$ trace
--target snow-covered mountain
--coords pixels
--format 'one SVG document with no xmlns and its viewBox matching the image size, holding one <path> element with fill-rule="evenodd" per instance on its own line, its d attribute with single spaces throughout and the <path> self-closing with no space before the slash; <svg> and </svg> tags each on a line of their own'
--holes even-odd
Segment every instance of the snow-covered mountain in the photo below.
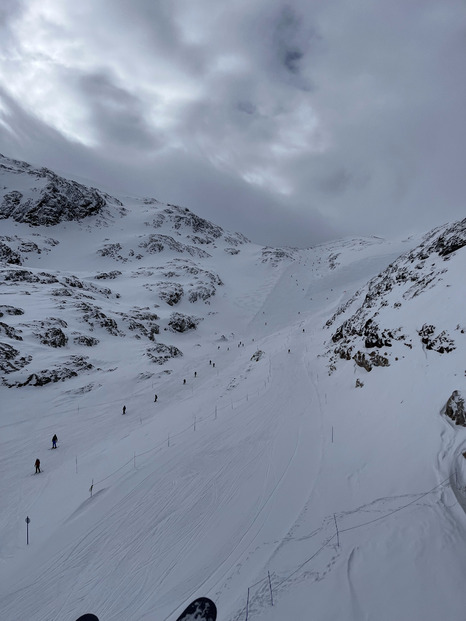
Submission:
<svg viewBox="0 0 466 621">
<path fill-rule="evenodd" d="M 466 375 L 465 263 L 466 221 L 445 225 L 423 236 L 390 241 L 374 238 L 346 239 L 306 249 L 262 247 L 199 217 L 187 209 L 148 198 L 116 197 L 1 155 L 0 238 L 0 449 L 0 610 L 9 621 L 73 619 L 89 610 L 105 621 L 171 620 L 195 595 L 206 595 L 217 601 L 220 620 L 346 619 L 411 620 L 462 619 L 466 601 L 463 589 L 466 491 L 464 398 Z M 33 464 L 39 456 L 43 472 L 35 476 Z M 52 434 L 58 434 L 58 449 L 50 452 Z M 31 518 L 27 545 L 25 517 Z"/>
</svg>

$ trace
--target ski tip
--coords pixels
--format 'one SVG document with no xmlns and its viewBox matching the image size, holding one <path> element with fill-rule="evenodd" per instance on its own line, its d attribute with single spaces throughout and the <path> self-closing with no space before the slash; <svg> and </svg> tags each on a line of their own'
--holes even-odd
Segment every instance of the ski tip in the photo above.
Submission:
<svg viewBox="0 0 466 621">
<path fill-rule="evenodd" d="M 178 618 L 177 621 L 189 621 L 193 620 L 204 621 L 216 621 L 217 613 L 217 609 L 215 603 L 207 597 L 201 597 L 191 602 L 191 603 Z"/>
<path fill-rule="evenodd" d="M 91 613 L 86 613 L 78 618 L 76 621 L 99 621 L 98 617 L 95 615 Z"/>
</svg>

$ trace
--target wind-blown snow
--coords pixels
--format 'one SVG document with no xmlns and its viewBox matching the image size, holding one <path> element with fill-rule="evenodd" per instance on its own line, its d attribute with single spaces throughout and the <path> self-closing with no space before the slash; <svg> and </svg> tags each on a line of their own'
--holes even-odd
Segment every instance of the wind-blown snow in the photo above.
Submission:
<svg viewBox="0 0 466 621">
<path fill-rule="evenodd" d="M 2 264 L 0 322 L 17 333 L 0 333 L 0 341 L 33 358 L 5 376 L 0 391 L 0 611 L 8 621 L 72 620 L 89 611 L 104 621 L 146 621 L 172 619 L 196 596 L 208 596 L 216 602 L 221 620 L 282 621 L 286 619 L 408 621 L 464 618 L 466 561 L 465 428 L 454 426 L 441 412 L 453 391 L 465 389 L 464 246 L 444 260 L 436 254 L 425 261 L 443 268 L 439 281 L 409 301 L 392 289 L 388 305 L 377 297 L 374 310 L 383 328 L 401 328 L 406 338 L 394 344 L 387 367 L 365 368 L 332 354 L 334 331 L 363 304 L 368 282 L 421 242 L 417 239 L 389 242 L 375 238 L 346 240 L 306 250 L 260 248 L 240 236 L 184 219 L 178 207 L 120 197 L 124 206 L 104 219 L 33 226 L 7 219 L 1 221 L 2 241 L 20 255 L 21 264 Z M 447 354 L 428 349 L 417 332 L 425 323 L 447 330 L 456 347 Z M 78 374 L 43 386 L 20 385 L 33 372 L 67 367 Z M 182 352 L 157 364 L 146 352 L 160 343 Z M 196 326 L 181 332 L 169 328 L 173 311 L 196 319 Z M 69 339 L 56 348 L 39 340 L 54 324 Z M 12 270 L 31 272 L 29 280 L 6 280 Z M 87 347 L 74 340 L 78 335 L 98 340 Z M 172 306 L 167 300 L 178 288 L 184 293 Z M 72 366 L 79 354 L 90 367 Z M 53 433 L 58 435 L 58 450 L 50 450 Z M 44 471 L 33 475 L 36 456 Z M 31 519 L 27 546 L 25 516 Z M 192 290 L 206 295 L 188 299 Z"/>
</svg>

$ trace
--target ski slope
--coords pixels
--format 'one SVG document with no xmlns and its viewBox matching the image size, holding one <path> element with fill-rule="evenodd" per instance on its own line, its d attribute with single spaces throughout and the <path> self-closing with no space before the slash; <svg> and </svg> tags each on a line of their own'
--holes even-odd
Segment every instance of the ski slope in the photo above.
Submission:
<svg viewBox="0 0 466 621">
<path fill-rule="evenodd" d="M 185 357 L 172 363 L 173 374 L 160 373 L 146 382 L 135 379 L 148 368 L 129 342 L 125 361 L 115 351 L 115 371 L 99 375 L 100 387 L 88 392 L 78 390 L 85 380 L 41 388 L 1 389 L 0 518 L 0 611 L 8 621 L 72 621 L 85 611 L 97 614 L 102 621 L 160 621 L 172 619 L 196 596 L 205 595 L 216 601 L 221 621 L 282 621 L 286 619 L 408 621 L 464 618 L 466 595 L 462 584 L 466 569 L 466 530 L 462 502 L 466 473 L 460 453 L 466 440 L 465 430 L 454 430 L 439 414 L 449 394 L 465 380 L 459 351 L 440 364 L 432 351 L 369 374 L 349 363 L 329 376 L 324 350 L 329 333 L 323 326 L 339 305 L 406 249 L 406 242 L 373 244 L 355 253 L 353 246 L 341 246 L 340 266 L 334 271 L 319 261 L 323 249 L 300 250 L 298 261 L 250 270 L 252 254 L 246 256 L 239 282 L 227 282 L 209 333 L 206 327 L 185 339 Z M 43 473 L 33 475 L 33 460 L 40 455 Z M 50 451 L 52 434 L 58 434 L 58 450 Z M 26 516 L 30 516 L 30 544 L 26 545 Z M 363 379 L 364 388 L 355 389 L 356 377 Z M 115 345 L 108 337 L 107 352 Z"/>
</svg>

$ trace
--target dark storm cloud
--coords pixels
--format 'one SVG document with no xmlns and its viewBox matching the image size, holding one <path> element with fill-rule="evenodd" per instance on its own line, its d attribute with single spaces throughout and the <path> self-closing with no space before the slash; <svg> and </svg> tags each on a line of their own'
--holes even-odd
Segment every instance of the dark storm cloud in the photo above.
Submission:
<svg viewBox="0 0 466 621">
<path fill-rule="evenodd" d="M 5 97 L 0 102 L 0 151 L 51 166 L 55 159 L 72 172 L 132 193 L 142 193 L 183 205 L 262 242 L 307 245 L 340 233 L 391 234 L 411 228 L 427 229 L 446 220 L 464 217 L 466 141 L 465 105 L 466 7 L 455 0 L 383 0 L 375 4 L 367 0 L 312 2 L 308 0 L 240 0 L 220 4 L 211 0 L 107 0 L 70 3 L 49 0 L 45 12 L 39 0 L 23 3 L 6 0 L 3 4 L 0 70 Z"/>
<path fill-rule="evenodd" d="M 146 119 L 146 112 L 142 101 L 128 91 L 114 83 L 109 75 L 103 72 L 97 72 L 90 74 L 79 76 L 77 86 L 81 95 L 85 98 L 90 114 L 90 122 L 95 128 L 101 142 L 109 144 L 114 144 L 122 148 L 128 147 L 152 150 L 158 143 L 156 133 Z"/>
<path fill-rule="evenodd" d="M 293 11 L 289 6 L 282 9 L 280 16 L 277 22 L 274 36 L 279 58 L 287 70 L 294 74 L 298 74 L 300 70 L 300 62 L 305 54 L 296 42 L 299 35 L 301 20 Z"/>
</svg>

